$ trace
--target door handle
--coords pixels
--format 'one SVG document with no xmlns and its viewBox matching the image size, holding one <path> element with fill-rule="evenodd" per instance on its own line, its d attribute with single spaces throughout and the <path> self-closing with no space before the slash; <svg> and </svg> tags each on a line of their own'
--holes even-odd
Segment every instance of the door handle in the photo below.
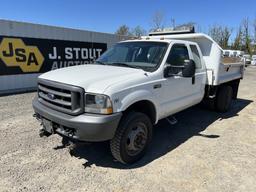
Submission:
<svg viewBox="0 0 256 192">
<path fill-rule="evenodd" d="M 155 84 L 153 87 L 154 89 L 161 88 L 163 86 L 160 84 Z"/>
<path fill-rule="evenodd" d="M 195 84 L 195 76 L 193 76 L 192 79 L 192 84 Z"/>
</svg>

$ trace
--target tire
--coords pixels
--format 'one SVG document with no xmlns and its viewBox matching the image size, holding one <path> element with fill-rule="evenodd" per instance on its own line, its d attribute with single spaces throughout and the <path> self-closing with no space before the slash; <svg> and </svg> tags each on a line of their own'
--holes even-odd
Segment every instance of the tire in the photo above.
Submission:
<svg viewBox="0 0 256 192">
<path fill-rule="evenodd" d="M 142 113 L 138 112 L 130 112 L 122 118 L 116 131 L 114 138 L 110 142 L 110 146 L 111 152 L 115 159 L 122 163 L 126 164 L 130 164 L 135 162 L 139 160 L 139 159 L 143 157 L 151 141 L 152 137 L 152 124 L 148 116 Z"/>
<path fill-rule="evenodd" d="M 216 110 L 220 112 L 227 112 L 230 108 L 232 102 L 233 90 L 231 86 L 221 86 L 218 91 L 216 101 Z"/>
<path fill-rule="evenodd" d="M 215 98 L 207 98 L 203 99 L 202 103 L 202 107 L 203 107 L 209 110 L 215 110 Z"/>
</svg>

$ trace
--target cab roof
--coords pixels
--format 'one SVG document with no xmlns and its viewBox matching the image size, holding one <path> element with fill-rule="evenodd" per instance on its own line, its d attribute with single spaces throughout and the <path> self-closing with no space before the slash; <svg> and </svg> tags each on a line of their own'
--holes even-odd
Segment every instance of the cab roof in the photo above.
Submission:
<svg viewBox="0 0 256 192">
<path fill-rule="evenodd" d="M 196 43 L 200 42 L 204 42 L 204 44 L 213 44 L 221 50 L 223 50 L 212 38 L 205 34 L 201 33 L 195 33 L 177 34 L 171 34 L 163 35 L 160 33 L 156 34 L 158 35 L 143 36 L 140 38 L 133 40 L 127 40 L 122 42 L 126 42 L 143 41 L 160 42 L 164 42 L 169 43 L 173 41 L 173 40 L 178 41 L 182 43 L 189 41 L 190 42 L 196 42 Z"/>
</svg>

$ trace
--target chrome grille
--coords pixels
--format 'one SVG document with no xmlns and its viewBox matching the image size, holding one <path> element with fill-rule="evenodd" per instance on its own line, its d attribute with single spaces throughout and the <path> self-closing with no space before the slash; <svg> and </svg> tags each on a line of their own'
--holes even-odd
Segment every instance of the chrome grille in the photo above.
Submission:
<svg viewBox="0 0 256 192">
<path fill-rule="evenodd" d="M 84 92 L 82 88 L 70 85 L 58 83 L 52 81 L 44 80 L 40 79 L 38 82 L 38 98 L 41 103 L 53 109 L 69 114 L 73 115 L 77 115 L 82 113 L 84 109 Z"/>
</svg>

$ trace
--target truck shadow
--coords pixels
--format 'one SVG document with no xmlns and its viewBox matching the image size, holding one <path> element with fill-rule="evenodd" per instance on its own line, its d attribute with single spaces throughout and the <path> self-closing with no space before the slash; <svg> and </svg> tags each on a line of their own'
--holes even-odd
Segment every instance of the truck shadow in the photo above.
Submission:
<svg viewBox="0 0 256 192">
<path fill-rule="evenodd" d="M 241 99 L 237 99 L 229 112 L 225 113 L 219 113 L 205 109 L 200 106 L 195 106 L 179 113 L 174 116 L 178 119 L 178 123 L 174 125 L 170 125 L 166 120 L 162 120 L 155 126 L 154 130 L 154 134 L 152 144 L 147 153 L 141 160 L 136 163 L 132 165 L 124 165 L 120 163 L 115 161 L 112 156 L 109 147 L 108 142 L 99 143 L 87 144 L 80 143 L 75 145 L 74 148 L 70 149 L 70 154 L 75 157 L 87 161 L 82 165 L 86 168 L 92 165 L 115 168 L 120 169 L 132 169 L 144 166 L 151 162 L 168 153 L 182 144 L 192 137 L 197 136 L 208 138 L 210 143 L 210 139 L 218 139 L 219 135 L 214 135 L 216 134 L 209 135 L 202 133 L 211 124 L 216 121 L 221 121 L 233 117 L 240 115 L 238 113 L 253 101 Z"/>
</svg>

